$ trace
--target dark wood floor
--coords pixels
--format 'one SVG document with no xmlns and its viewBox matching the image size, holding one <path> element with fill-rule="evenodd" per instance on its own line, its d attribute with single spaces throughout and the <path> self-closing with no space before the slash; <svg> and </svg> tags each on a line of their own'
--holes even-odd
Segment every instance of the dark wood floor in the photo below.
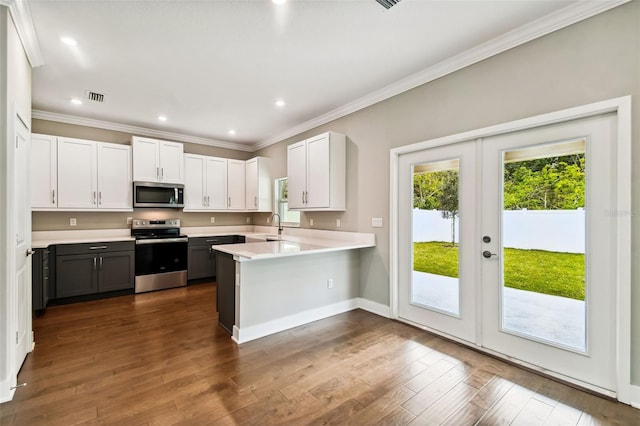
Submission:
<svg viewBox="0 0 640 426">
<path fill-rule="evenodd" d="M 51 308 L 34 321 L 36 347 L 22 367 L 19 380 L 29 385 L 18 390 L 12 402 L 0 405 L 1 425 L 87 425 L 100 424 L 135 425 L 328 424 L 385 425 L 548 424 L 640 424 L 640 411 L 590 395 L 461 347 L 411 327 L 360 310 L 356 310 L 237 347 L 218 325 L 215 309 L 215 284 L 209 283 L 190 287 Z"/>
</svg>

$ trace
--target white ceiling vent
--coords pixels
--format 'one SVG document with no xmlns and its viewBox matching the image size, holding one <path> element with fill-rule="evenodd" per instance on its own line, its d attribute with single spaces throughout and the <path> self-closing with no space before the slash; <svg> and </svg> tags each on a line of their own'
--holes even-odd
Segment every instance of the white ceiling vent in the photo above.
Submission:
<svg viewBox="0 0 640 426">
<path fill-rule="evenodd" d="M 400 2 L 402 0 L 376 0 L 378 3 L 387 9 L 389 9 L 393 6 Z"/>
<path fill-rule="evenodd" d="M 86 99 L 93 102 L 102 103 L 105 101 L 105 95 L 103 94 L 88 90 L 86 90 L 85 95 Z"/>
</svg>

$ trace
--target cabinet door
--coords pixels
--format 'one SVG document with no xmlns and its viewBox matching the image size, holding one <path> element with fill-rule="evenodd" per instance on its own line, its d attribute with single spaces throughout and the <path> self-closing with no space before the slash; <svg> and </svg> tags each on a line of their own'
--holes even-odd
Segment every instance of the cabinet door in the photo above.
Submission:
<svg viewBox="0 0 640 426">
<path fill-rule="evenodd" d="M 66 138 L 58 138 L 58 207 L 69 209 L 92 209 L 97 208 L 97 142 Z"/>
<path fill-rule="evenodd" d="M 189 246 L 188 257 L 188 280 L 206 278 L 212 277 L 215 274 L 212 260 L 213 256 L 212 254 L 211 245 Z"/>
<path fill-rule="evenodd" d="M 245 168 L 245 206 L 247 210 L 258 210 L 258 160 L 259 159 L 256 158 L 246 161 Z"/>
<path fill-rule="evenodd" d="M 56 298 L 60 298 L 90 294 L 97 292 L 97 256 L 94 254 L 81 254 L 77 255 L 57 256 L 56 261 Z"/>
<path fill-rule="evenodd" d="M 306 183 L 307 190 L 305 208 L 326 208 L 330 207 L 330 174 L 331 170 L 330 165 L 330 142 L 328 133 L 314 138 L 307 140 L 307 185 Z"/>
<path fill-rule="evenodd" d="M 233 334 L 233 327 L 235 323 L 235 278 L 236 274 L 235 267 L 236 263 L 233 259 L 233 256 L 227 253 L 217 252 L 216 256 L 217 268 L 216 283 L 217 281 L 217 305 L 219 316 L 219 325 L 230 334 Z"/>
<path fill-rule="evenodd" d="M 206 192 L 208 203 L 208 208 L 212 210 L 226 210 L 228 205 L 227 192 L 227 160 L 222 158 L 212 157 L 206 157 Z"/>
<path fill-rule="evenodd" d="M 207 203 L 205 191 L 205 162 L 206 157 L 198 155 L 187 154 L 185 157 L 185 180 L 184 197 L 185 211 L 194 210 L 202 210 L 207 208 Z"/>
<path fill-rule="evenodd" d="M 184 183 L 184 173 L 183 175 L 184 159 L 183 144 L 174 142 L 160 141 L 159 150 L 160 148 L 160 181 L 168 183 Z"/>
<path fill-rule="evenodd" d="M 132 137 L 133 153 L 133 181 L 154 182 L 160 182 L 159 157 L 159 141 L 152 139 L 136 137 Z"/>
<path fill-rule="evenodd" d="M 117 290 L 134 289 L 135 269 L 135 251 L 124 251 L 122 252 L 109 252 L 97 254 L 98 282 L 98 292 L 105 292 Z"/>
<path fill-rule="evenodd" d="M 44 270 L 43 266 L 44 264 L 43 255 L 46 249 L 35 249 L 32 259 L 32 311 L 38 311 L 44 309 L 46 306 L 45 302 L 44 277 Z"/>
<path fill-rule="evenodd" d="M 288 192 L 288 209 L 301 209 L 305 207 L 305 203 L 306 179 L 306 142 L 304 141 L 287 146 Z"/>
<path fill-rule="evenodd" d="M 245 162 L 241 160 L 233 160 L 229 159 L 227 164 L 228 178 L 227 185 L 228 183 L 228 208 L 231 210 L 245 210 Z"/>
<path fill-rule="evenodd" d="M 57 137 L 37 134 L 32 134 L 31 141 L 31 161 L 30 166 L 31 170 L 31 205 L 33 209 L 48 209 L 57 207 Z"/>
<path fill-rule="evenodd" d="M 132 196 L 131 161 L 131 147 L 126 145 L 105 143 L 98 143 L 98 207 L 105 209 L 115 209 L 132 210 L 133 201 Z"/>
</svg>

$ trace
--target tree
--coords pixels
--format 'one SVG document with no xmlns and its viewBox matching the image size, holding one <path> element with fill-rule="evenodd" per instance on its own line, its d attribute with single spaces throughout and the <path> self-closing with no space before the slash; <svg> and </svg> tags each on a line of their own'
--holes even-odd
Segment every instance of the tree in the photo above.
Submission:
<svg viewBox="0 0 640 426">
<path fill-rule="evenodd" d="M 459 183 L 458 172 L 449 170 L 450 171 L 441 172 L 442 174 L 441 192 L 437 195 L 437 201 L 439 205 L 438 210 L 440 210 L 443 218 L 447 219 L 451 219 L 451 245 L 455 246 L 455 221 L 459 213 Z"/>
</svg>

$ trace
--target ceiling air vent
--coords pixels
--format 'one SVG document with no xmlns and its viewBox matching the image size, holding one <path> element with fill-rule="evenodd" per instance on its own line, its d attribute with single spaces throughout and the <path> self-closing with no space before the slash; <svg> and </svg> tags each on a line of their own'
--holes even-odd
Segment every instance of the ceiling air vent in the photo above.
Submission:
<svg viewBox="0 0 640 426">
<path fill-rule="evenodd" d="M 378 3 L 387 9 L 389 9 L 393 6 L 400 2 L 402 0 L 376 0 L 377 2 Z"/>
<path fill-rule="evenodd" d="M 103 94 L 87 90 L 86 92 L 86 96 L 87 100 L 100 103 L 103 103 L 105 99 L 105 95 Z"/>
</svg>

